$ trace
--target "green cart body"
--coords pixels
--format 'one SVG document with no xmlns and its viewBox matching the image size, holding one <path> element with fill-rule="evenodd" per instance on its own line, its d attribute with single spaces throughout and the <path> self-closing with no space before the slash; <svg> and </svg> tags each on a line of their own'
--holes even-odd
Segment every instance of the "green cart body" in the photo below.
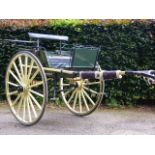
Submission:
<svg viewBox="0 0 155 155">
<path fill-rule="evenodd" d="M 45 67 L 51 67 L 64 69 L 81 70 L 95 70 L 95 69 L 97 66 L 98 55 L 100 50 L 99 48 L 82 46 L 76 46 L 74 44 L 72 48 L 62 48 L 61 50 L 51 51 L 44 50 L 37 53 L 40 60 Z"/>
</svg>

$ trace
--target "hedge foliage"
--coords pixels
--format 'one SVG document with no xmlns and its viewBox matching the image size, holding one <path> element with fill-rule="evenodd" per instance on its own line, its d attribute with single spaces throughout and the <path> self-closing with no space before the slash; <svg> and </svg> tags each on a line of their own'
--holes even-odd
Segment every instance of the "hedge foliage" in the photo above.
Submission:
<svg viewBox="0 0 155 155">
<path fill-rule="evenodd" d="M 155 69 L 155 25 L 154 21 L 148 22 L 137 20 L 110 20 L 107 22 L 100 20 L 48 20 L 45 25 L 40 26 L 33 24 L 35 25 L 23 27 L 10 26 L 0 27 L 0 38 L 21 39 L 25 40 L 29 39 L 27 33 L 30 32 L 34 32 L 64 35 L 68 35 L 70 39 L 68 43 L 78 43 L 88 45 L 92 45 L 96 46 L 101 47 L 101 51 L 99 59 L 99 62 L 102 68 L 103 69 L 112 70 L 116 69 L 125 70 L 136 70 Z M 107 104 L 114 106 L 125 104 L 135 103 L 138 99 L 149 100 L 155 99 L 155 90 L 153 86 L 148 86 L 145 81 L 141 78 L 133 77 L 125 77 L 121 80 L 117 80 L 107 81 L 105 89 L 107 98 Z M 16 49 L 14 45 L 9 45 L 4 44 L 0 46 L 0 93 L 4 93 L 4 79 L 7 66 L 10 59 L 13 54 L 16 53 Z M 45 47 L 51 48 L 54 43 L 47 41 L 43 43 Z"/>
</svg>

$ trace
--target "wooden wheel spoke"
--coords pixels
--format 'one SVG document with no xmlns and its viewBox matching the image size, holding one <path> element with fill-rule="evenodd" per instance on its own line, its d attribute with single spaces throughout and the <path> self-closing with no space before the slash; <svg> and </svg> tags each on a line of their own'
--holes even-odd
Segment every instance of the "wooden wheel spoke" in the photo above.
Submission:
<svg viewBox="0 0 155 155">
<path fill-rule="evenodd" d="M 70 103 L 76 92 L 75 89 L 74 91 L 70 97 L 68 101 L 68 105 Z"/>
<path fill-rule="evenodd" d="M 22 80 L 22 78 L 20 74 L 19 70 L 16 64 L 15 63 L 14 61 L 13 64 L 13 65 L 17 74 L 19 79 Z"/>
<path fill-rule="evenodd" d="M 10 70 L 9 71 L 10 73 L 19 84 L 22 85 L 21 81 L 20 81 L 16 75 Z"/>
<path fill-rule="evenodd" d="M 29 57 L 25 56 L 25 75 L 27 78 L 27 74 L 28 64 L 28 58 Z"/>
<path fill-rule="evenodd" d="M 13 91 L 8 93 L 11 97 L 11 95 L 15 95 L 18 94 L 18 91 Z"/>
<path fill-rule="evenodd" d="M 83 90 L 83 91 L 85 95 L 92 104 L 95 105 L 94 101 L 93 101 L 85 90 Z"/>
<path fill-rule="evenodd" d="M 31 81 L 33 81 L 36 76 L 38 75 L 39 71 L 39 69 L 37 69 L 36 72 L 35 72 L 30 80 Z"/>
<path fill-rule="evenodd" d="M 30 85 L 30 88 L 37 87 L 41 85 L 43 85 L 43 81 L 39 81 L 41 82 L 38 82 L 34 84 Z"/>
<path fill-rule="evenodd" d="M 19 64 L 22 76 L 23 74 L 24 76 L 23 66 L 21 58 L 22 57 L 18 57 Z"/>
<path fill-rule="evenodd" d="M 38 92 L 31 89 L 30 88 L 30 92 L 32 92 L 32 93 L 41 97 L 44 98 L 44 95 Z"/>
<path fill-rule="evenodd" d="M 30 123 L 32 120 L 31 112 L 30 108 L 30 104 L 28 98 L 27 99 L 27 107 L 29 118 Z"/>
<path fill-rule="evenodd" d="M 71 88 L 63 94 L 66 96 L 74 90 L 74 88 Z"/>
<path fill-rule="evenodd" d="M 82 112 L 82 108 L 81 95 L 81 91 L 79 94 L 79 106 L 80 112 Z"/>
<path fill-rule="evenodd" d="M 23 101 L 24 99 L 23 104 L 24 104 L 23 107 L 24 105 L 23 110 L 23 120 L 27 119 L 26 118 L 26 98 L 24 97 Z"/>
<path fill-rule="evenodd" d="M 34 61 L 32 59 L 31 62 L 28 74 L 28 78 L 30 78 L 32 70 L 34 63 Z"/>
<path fill-rule="evenodd" d="M 33 104 L 31 98 L 29 96 L 28 98 L 30 105 L 31 108 L 35 117 L 36 118 L 37 118 L 37 114 Z"/>
<path fill-rule="evenodd" d="M 82 93 L 82 97 L 87 110 L 88 112 L 90 110 L 88 105 L 84 96 L 84 93 L 82 91 L 81 95 Z"/>
<path fill-rule="evenodd" d="M 86 91 L 90 91 L 90 92 L 98 95 L 98 92 L 97 92 L 90 88 L 88 88 L 84 86 L 84 89 L 88 90 Z"/>
<path fill-rule="evenodd" d="M 14 101 L 13 100 L 12 106 L 16 105 L 18 102 L 16 102 L 20 100 L 18 99 L 20 99 L 22 94 L 21 93 L 19 94 L 18 95 Z"/>
<path fill-rule="evenodd" d="M 18 115 L 19 114 L 21 107 L 23 103 L 24 96 L 21 96 L 21 98 L 19 102 L 19 103 L 17 110 Z"/>
<path fill-rule="evenodd" d="M 8 84 L 15 87 L 19 87 L 19 85 L 12 82 L 7 82 Z"/>
<path fill-rule="evenodd" d="M 41 111 L 42 108 L 38 102 L 32 94 L 30 92 L 30 96 L 31 98 Z"/>
<path fill-rule="evenodd" d="M 73 104 L 73 109 L 75 109 L 77 101 L 78 93 L 76 93 Z"/>
</svg>

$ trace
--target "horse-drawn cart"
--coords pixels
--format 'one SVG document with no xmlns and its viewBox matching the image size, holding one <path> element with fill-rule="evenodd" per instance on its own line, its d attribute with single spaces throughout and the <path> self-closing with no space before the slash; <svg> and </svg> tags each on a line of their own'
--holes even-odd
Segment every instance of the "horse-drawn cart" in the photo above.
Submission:
<svg viewBox="0 0 155 155">
<path fill-rule="evenodd" d="M 101 102 L 104 94 L 104 82 L 107 80 L 118 79 L 125 75 L 136 75 L 145 77 L 150 83 L 154 83 L 155 75 L 154 77 L 155 71 L 153 70 L 139 71 L 124 71 L 116 70 L 112 71 L 102 70 L 98 62 L 98 56 L 101 49 L 92 46 L 74 45 L 69 45 L 63 42 L 68 41 L 68 36 L 63 36 L 53 35 L 33 33 L 29 33 L 30 38 L 34 41 L 14 40 L 5 40 L 10 42 L 33 44 L 32 46 L 26 47 L 14 55 L 9 64 L 7 69 L 5 81 L 6 85 L 6 94 L 9 105 L 13 114 L 18 121 L 25 125 L 32 125 L 38 122 L 41 118 L 45 110 L 45 107 L 48 102 L 48 91 L 49 91 L 48 87 L 52 81 L 53 85 L 53 90 L 52 99 L 54 99 L 60 94 L 64 102 L 70 111 L 75 114 L 80 116 L 84 116 L 92 113 L 98 106 Z M 49 51 L 44 47 L 40 47 L 40 43 L 41 39 L 56 40 L 60 41 L 60 49 L 53 51 Z"/>
</svg>

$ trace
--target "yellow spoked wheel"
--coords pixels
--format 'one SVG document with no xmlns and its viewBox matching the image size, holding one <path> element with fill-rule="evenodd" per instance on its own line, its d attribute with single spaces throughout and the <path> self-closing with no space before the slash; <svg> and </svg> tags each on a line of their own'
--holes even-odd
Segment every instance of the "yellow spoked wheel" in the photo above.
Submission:
<svg viewBox="0 0 155 155">
<path fill-rule="evenodd" d="M 21 123 L 25 125 L 32 125 L 38 122 L 41 118 L 44 112 L 46 103 L 48 102 L 48 90 L 46 76 L 42 66 L 40 62 L 37 57 L 33 54 L 29 52 L 18 52 L 12 59 L 9 64 L 7 69 L 5 82 L 6 88 L 6 92 L 7 100 L 11 109 L 12 112 L 16 119 Z"/>
<path fill-rule="evenodd" d="M 100 80 L 93 80 L 81 79 L 78 77 L 73 79 L 69 78 L 64 78 L 66 79 L 61 78 L 60 81 L 60 85 L 61 93 L 63 100 L 71 112 L 75 114 L 80 116 L 84 116 L 92 113 L 98 106 L 101 102 L 103 97 L 104 87 L 104 81 Z"/>
</svg>

